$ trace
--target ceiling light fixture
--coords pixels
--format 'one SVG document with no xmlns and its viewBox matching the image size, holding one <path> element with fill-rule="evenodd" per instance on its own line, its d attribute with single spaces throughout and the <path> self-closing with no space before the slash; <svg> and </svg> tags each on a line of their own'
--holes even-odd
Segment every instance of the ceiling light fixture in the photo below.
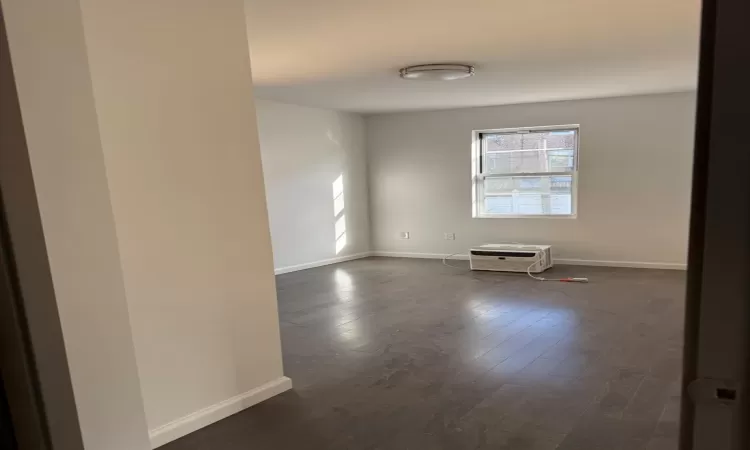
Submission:
<svg viewBox="0 0 750 450">
<path fill-rule="evenodd" d="M 475 71 L 473 66 L 461 64 L 425 64 L 423 65 L 416 65 L 403 68 L 399 71 L 401 78 L 407 79 L 428 80 L 448 81 L 466 78 L 473 76 Z"/>
</svg>

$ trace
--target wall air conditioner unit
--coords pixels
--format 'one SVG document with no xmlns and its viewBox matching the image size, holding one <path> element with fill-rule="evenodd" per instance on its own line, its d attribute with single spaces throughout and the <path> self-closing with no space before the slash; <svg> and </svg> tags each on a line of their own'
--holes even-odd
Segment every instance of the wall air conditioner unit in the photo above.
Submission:
<svg viewBox="0 0 750 450">
<path fill-rule="evenodd" d="M 470 249 L 470 266 L 472 270 L 497 271 L 509 272 L 540 273 L 553 266 L 551 255 L 551 246 L 547 245 L 498 244 L 487 244 Z"/>
</svg>

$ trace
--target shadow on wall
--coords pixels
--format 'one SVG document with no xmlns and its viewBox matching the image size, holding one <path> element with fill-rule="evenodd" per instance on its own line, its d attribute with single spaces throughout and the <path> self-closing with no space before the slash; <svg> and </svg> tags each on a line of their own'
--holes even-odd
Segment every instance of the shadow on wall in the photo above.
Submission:
<svg viewBox="0 0 750 450">
<path fill-rule="evenodd" d="M 343 173 L 341 173 L 332 184 L 333 196 L 333 201 L 335 224 L 334 228 L 335 232 L 335 254 L 338 255 L 345 247 L 347 243 L 346 232 L 346 222 L 345 207 L 344 188 Z"/>
</svg>

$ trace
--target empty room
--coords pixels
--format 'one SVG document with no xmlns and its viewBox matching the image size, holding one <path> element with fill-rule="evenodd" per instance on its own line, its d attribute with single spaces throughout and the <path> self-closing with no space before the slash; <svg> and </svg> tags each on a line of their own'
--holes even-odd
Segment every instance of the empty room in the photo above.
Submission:
<svg viewBox="0 0 750 450">
<path fill-rule="evenodd" d="M 163 450 L 490 450 L 622 450 L 731 449 L 706 433 L 732 421 L 729 408 L 746 400 L 728 372 L 697 372 L 698 360 L 740 370 L 730 346 L 711 338 L 740 334 L 729 325 L 747 309 L 724 307 L 730 287 L 746 280 L 740 241 L 729 236 L 748 220 L 745 208 L 705 206 L 746 192 L 747 152 L 730 152 L 736 161 L 706 155 L 708 143 L 728 149 L 744 146 L 740 116 L 716 112 L 730 101 L 710 101 L 731 78 L 748 79 L 739 66 L 725 79 L 711 58 L 741 59 L 729 50 L 711 53 L 716 9 L 697 0 L 381 0 L 161 0 L 153 3 L 110 0 L 0 0 L 0 84 L 3 110 L 0 133 L 0 330 L 0 418 L 18 449 Z M 704 446 L 687 445 L 694 418 L 703 419 Z M 712 336 L 695 325 L 701 311 L 719 332 Z M 726 189 L 710 191 L 707 171 Z M 710 300 L 695 308 L 695 292 Z M 723 239 L 702 241 L 711 231 Z"/>
<path fill-rule="evenodd" d="M 677 441 L 685 283 L 695 111 L 700 2 L 694 1 L 432 2 L 249 1 L 246 7 L 258 127 L 275 268 L 284 371 L 294 388 L 163 448 L 173 450 L 192 448 L 449 449 L 676 449 Z"/>
</svg>

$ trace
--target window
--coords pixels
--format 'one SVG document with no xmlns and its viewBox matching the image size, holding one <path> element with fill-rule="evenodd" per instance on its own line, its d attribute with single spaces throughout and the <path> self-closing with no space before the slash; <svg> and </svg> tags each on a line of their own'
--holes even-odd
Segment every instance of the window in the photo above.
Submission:
<svg viewBox="0 0 750 450">
<path fill-rule="evenodd" d="M 531 216 L 576 217 L 576 191 L 578 156 L 578 125 L 479 131 L 474 132 L 473 187 L 474 204 L 473 217 L 527 217 Z"/>
</svg>

